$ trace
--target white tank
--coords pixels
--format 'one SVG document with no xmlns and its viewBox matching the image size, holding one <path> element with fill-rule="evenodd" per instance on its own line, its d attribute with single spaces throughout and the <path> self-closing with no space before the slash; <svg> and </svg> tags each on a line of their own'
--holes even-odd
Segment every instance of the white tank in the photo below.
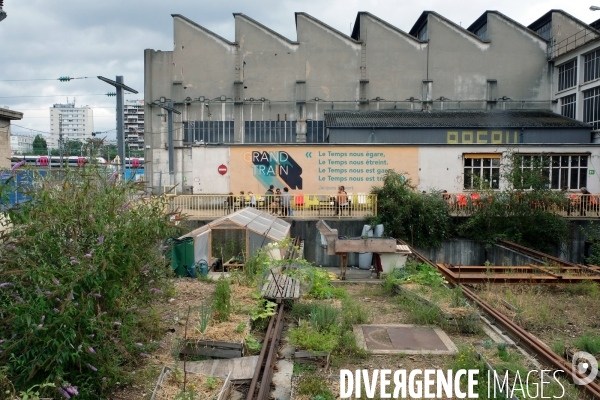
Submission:
<svg viewBox="0 0 600 400">
<path fill-rule="evenodd" d="M 368 270 L 370 269 L 372 264 L 373 254 L 369 252 L 370 253 L 364 252 L 359 252 L 359 269 Z M 363 230 L 361 237 L 373 237 L 373 231 L 370 225 L 364 225 Z"/>
</svg>

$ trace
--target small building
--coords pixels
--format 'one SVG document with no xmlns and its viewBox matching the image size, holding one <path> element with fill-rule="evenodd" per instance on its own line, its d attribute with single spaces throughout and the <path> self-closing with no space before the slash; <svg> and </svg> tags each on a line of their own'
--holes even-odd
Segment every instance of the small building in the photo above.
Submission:
<svg viewBox="0 0 600 400">
<path fill-rule="evenodd" d="M 237 211 L 209 223 L 185 235 L 184 238 L 194 237 L 194 258 L 195 262 L 202 260 L 209 261 L 209 266 L 213 258 L 212 249 L 213 230 L 243 230 L 245 239 L 245 250 L 246 258 L 252 257 L 258 250 L 267 246 L 272 243 L 278 243 L 290 237 L 290 232 L 291 224 L 266 212 L 260 211 L 254 208 L 249 207 Z M 278 249 L 270 252 L 271 257 L 275 259 L 283 259 L 285 253 L 285 249 Z"/>
<path fill-rule="evenodd" d="M 11 167 L 11 163 L 10 159 L 11 155 L 11 146 L 10 121 L 17 120 L 21 120 L 23 117 L 23 113 L 4 108 L 0 108 L 0 169 L 6 169 Z"/>
</svg>

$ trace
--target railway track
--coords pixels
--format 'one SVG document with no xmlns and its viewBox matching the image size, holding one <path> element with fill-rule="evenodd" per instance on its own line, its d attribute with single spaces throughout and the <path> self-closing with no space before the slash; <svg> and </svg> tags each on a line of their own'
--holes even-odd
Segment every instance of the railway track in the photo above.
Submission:
<svg viewBox="0 0 600 400">
<path fill-rule="evenodd" d="M 540 360 L 546 365 L 550 366 L 556 370 L 562 370 L 567 377 L 574 383 L 575 378 L 583 379 L 587 376 L 572 370 L 572 363 L 563 357 L 555 353 L 546 345 L 533 335 L 525 330 L 501 313 L 496 310 L 479 297 L 477 296 L 475 292 L 465 285 L 458 283 L 466 297 L 480 308 L 484 313 L 488 315 L 489 320 L 494 324 L 506 335 L 530 354 Z M 595 380 L 585 385 L 580 386 L 587 394 L 593 396 L 594 399 L 600 399 L 600 386 Z M 446 270 L 441 268 L 409 246 L 414 256 L 421 262 L 426 263 L 438 269 L 452 284 L 456 285 L 444 272 Z M 409 245 L 403 241 L 398 240 L 400 244 Z M 524 248 L 536 253 L 543 254 L 530 249 Z M 522 246 L 509 242 L 511 245 Z M 556 259 L 561 262 L 568 263 L 562 260 Z M 578 265 L 570 263 L 575 266 Z"/>
</svg>

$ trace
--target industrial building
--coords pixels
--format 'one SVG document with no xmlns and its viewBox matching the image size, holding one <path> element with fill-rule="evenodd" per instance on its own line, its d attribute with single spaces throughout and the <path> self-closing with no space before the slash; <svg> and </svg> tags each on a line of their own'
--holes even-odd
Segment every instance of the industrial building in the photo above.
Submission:
<svg viewBox="0 0 600 400">
<path fill-rule="evenodd" d="M 160 186 L 175 185 L 185 193 L 224 193 L 250 190 L 262 194 L 270 184 L 289 187 L 294 193 L 332 193 L 340 183 L 350 192 L 368 192 L 389 167 L 406 173 L 421 190 L 434 188 L 458 191 L 474 189 L 472 176 L 477 174 L 495 188 L 503 185 L 497 174 L 502 155 L 513 150 L 533 156 L 544 152 L 552 159 L 551 188 L 577 190 L 581 185 L 600 192 L 594 164 L 600 152 L 593 140 L 596 128 L 593 120 L 600 112 L 584 110 L 585 94 L 582 90 L 580 105 L 569 108 L 571 91 L 580 91 L 580 86 L 565 66 L 577 52 L 583 65 L 588 53 L 600 47 L 598 30 L 559 10 L 553 10 L 528 27 L 496 11 L 487 11 L 466 29 L 432 11 L 423 12 L 411 29 L 404 31 L 367 12 L 359 12 L 349 36 L 305 13 L 296 13 L 297 40 L 286 38 L 244 14 L 235 14 L 235 40 L 229 41 L 181 15 L 173 15 L 175 47 L 173 51 L 145 50 L 146 175 L 158 192 Z M 572 36 L 582 35 L 586 38 L 572 43 Z M 165 112 L 167 106 L 181 114 Z"/>
<path fill-rule="evenodd" d="M 48 147 L 52 149 L 59 149 L 59 144 L 60 134 L 62 133 L 64 141 L 71 140 L 75 140 L 83 142 L 87 139 L 91 139 L 93 130 L 93 111 L 89 106 L 75 107 L 75 98 L 72 103 L 60 104 L 54 104 L 50 109 L 50 131 L 51 135 L 48 141 Z"/>
</svg>

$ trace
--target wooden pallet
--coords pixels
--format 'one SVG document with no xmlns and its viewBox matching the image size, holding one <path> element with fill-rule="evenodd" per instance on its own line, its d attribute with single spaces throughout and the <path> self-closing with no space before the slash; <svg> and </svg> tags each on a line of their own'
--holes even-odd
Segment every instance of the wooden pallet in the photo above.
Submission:
<svg viewBox="0 0 600 400">
<path fill-rule="evenodd" d="M 300 297 L 300 281 L 290 277 L 291 276 L 275 273 L 275 280 L 272 275 L 269 275 L 267 281 L 263 285 L 261 292 L 261 296 L 267 299 L 296 299 Z"/>
</svg>

